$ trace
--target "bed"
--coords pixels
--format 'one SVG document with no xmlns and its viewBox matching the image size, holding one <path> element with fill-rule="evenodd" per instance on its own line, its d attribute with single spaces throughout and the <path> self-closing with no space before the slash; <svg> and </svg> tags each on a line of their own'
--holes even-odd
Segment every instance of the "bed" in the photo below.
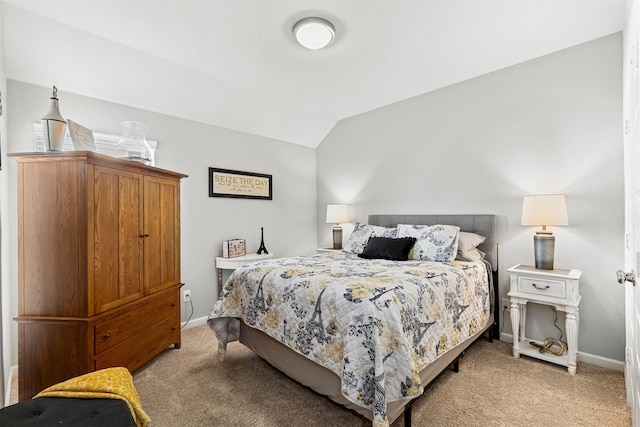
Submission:
<svg viewBox="0 0 640 427">
<path fill-rule="evenodd" d="M 208 323 L 220 342 L 218 354 L 223 359 L 227 342 L 238 340 L 289 377 L 372 421 L 374 427 L 387 426 L 404 413 L 406 426 L 410 425 L 410 405 L 437 376 L 454 363 L 475 340 L 487 333 L 490 340 L 497 337 L 498 314 L 495 305 L 498 300 L 496 219 L 494 215 L 370 215 L 366 225 L 393 235 L 367 241 L 400 242 L 401 228 L 406 233 L 409 225 L 432 226 L 444 224 L 448 233 L 452 230 L 484 236 L 485 240 L 476 247 L 484 255 L 482 259 L 436 262 L 420 260 L 364 259 L 353 253 L 321 253 L 307 257 L 295 257 L 265 261 L 245 266 L 234 271 L 209 317 Z M 357 225 L 345 249 L 353 251 L 356 231 Z"/>
</svg>

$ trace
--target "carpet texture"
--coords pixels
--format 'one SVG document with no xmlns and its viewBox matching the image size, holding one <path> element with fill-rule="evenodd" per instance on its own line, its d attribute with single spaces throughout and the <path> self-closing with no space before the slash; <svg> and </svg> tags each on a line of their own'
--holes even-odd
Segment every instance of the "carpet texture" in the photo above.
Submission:
<svg viewBox="0 0 640 427">
<path fill-rule="evenodd" d="M 152 420 L 152 427 L 211 426 L 255 427 L 320 426 L 360 427 L 371 425 L 364 419 L 286 377 L 239 343 L 229 345 L 225 361 L 219 362 L 215 336 L 206 325 L 182 331 L 182 349 L 168 349 L 133 374 L 143 407 Z M 446 372 L 415 403 L 413 409 L 413 426 L 599 426 L 631 426 L 631 417 L 626 405 L 623 373 L 582 363 L 578 363 L 578 373 L 571 377 L 563 367 L 524 357 L 515 360 L 511 355 L 511 345 L 505 342 L 480 340 L 473 345 L 461 360 L 459 373 Z M 403 427 L 401 416 L 391 427 Z"/>
</svg>

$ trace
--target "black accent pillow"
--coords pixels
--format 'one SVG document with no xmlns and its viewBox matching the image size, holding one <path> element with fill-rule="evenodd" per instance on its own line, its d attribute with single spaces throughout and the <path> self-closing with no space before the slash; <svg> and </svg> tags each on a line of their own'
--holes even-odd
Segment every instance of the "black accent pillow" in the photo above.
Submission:
<svg viewBox="0 0 640 427">
<path fill-rule="evenodd" d="M 412 237 L 395 238 L 381 237 L 371 237 L 369 240 L 362 253 L 357 256 L 367 259 L 383 259 L 399 261 L 404 261 L 408 260 L 408 256 L 410 251 L 416 242 L 416 238 Z"/>
</svg>

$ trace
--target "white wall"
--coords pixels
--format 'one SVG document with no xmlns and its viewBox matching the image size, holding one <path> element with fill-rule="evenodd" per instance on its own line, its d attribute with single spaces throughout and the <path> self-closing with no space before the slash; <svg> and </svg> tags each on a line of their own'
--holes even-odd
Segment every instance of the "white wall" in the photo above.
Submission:
<svg viewBox="0 0 640 427">
<path fill-rule="evenodd" d="M 352 221 L 366 222 L 367 214 L 410 213 L 491 213 L 499 215 L 500 291 L 505 296 L 508 289 L 507 267 L 519 263 L 533 263 L 533 235 L 536 228 L 520 226 L 522 196 L 534 194 L 561 193 L 566 194 L 570 227 L 551 227 L 556 237 L 556 266 L 582 269 L 579 344 L 579 351 L 617 360 L 624 360 L 624 291 L 616 282 L 615 271 L 624 266 L 623 244 L 624 224 L 621 70 L 621 33 L 603 38 L 341 121 L 317 148 L 318 194 L 318 243 L 329 247 L 331 239 L 330 225 L 324 223 L 325 204 L 341 202 L 349 204 Z M 530 309 L 529 325 L 535 337 L 556 336 L 553 312 L 546 308 Z M 503 331 L 511 333 L 508 319 Z M 345 227 L 345 240 L 351 231 Z"/>
<path fill-rule="evenodd" d="M 1 370 L 0 375 L 0 407 L 4 405 L 5 395 L 10 391 L 5 389 L 11 366 L 11 325 L 12 321 L 10 304 L 9 275 L 9 236 L 7 223 L 8 217 L 8 188 L 6 176 L 6 165 L 8 160 L 6 156 L 7 144 L 7 135 L 6 116 L 4 112 L 7 89 L 7 83 L 5 71 L 4 48 L 4 35 L 2 25 L 2 15 L 4 3 L 0 3 L 0 93 L 2 97 L 0 101 L 0 107 L 4 110 L 0 118 L 0 161 L 4 168 L 0 170 L 0 351 Z"/>
<path fill-rule="evenodd" d="M 217 292 L 214 258 L 221 255 L 221 241 L 232 238 L 245 238 L 249 251 L 256 252 L 260 242 L 260 227 L 264 227 L 265 242 L 267 249 L 278 257 L 313 253 L 316 245 L 315 149 L 211 126 L 67 93 L 60 86 L 58 95 L 62 115 L 95 131 L 118 135 L 122 133 L 120 122 L 124 120 L 140 121 L 148 126 L 147 138 L 157 140 L 156 166 L 190 175 L 181 183 L 181 202 L 182 280 L 191 291 L 195 311 L 193 318 L 207 316 L 215 303 Z M 46 113 L 49 106 L 50 88 L 39 87 L 10 80 L 8 84 L 8 151 L 13 152 L 34 151 L 33 123 Z M 208 197 L 208 167 L 215 167 L 269 174 L 273 175 L 273 201 Z M 16 291 L 17 286 L 16 183 L 16 163 L 10 159 L 5 170 L 9 184 L 9 229 L 12 301 L 12 316 L 16 315 L 17 306 Z M 17 364 L 16 324 L 12 322 L 13 329 L 13 364 Z M 185 321 L 191 309 L 183 303 L 182 318 Z"/>
</svg>

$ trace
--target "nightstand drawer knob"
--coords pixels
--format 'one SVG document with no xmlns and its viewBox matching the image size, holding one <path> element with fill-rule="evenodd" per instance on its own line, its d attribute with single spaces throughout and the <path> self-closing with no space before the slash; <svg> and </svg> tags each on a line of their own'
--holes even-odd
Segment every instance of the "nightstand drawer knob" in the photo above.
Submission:
<svg viewBox="0 0 640 427">
<path fill-rule="evenodd" d="M 551 287 L 548 285 L 544 286 L 546 287 L 541 287 L 537 285 L 534 283 L 533 282 L 532 286 L 537 289 L 540 290 L 547 290 Z"/>
</svg>

